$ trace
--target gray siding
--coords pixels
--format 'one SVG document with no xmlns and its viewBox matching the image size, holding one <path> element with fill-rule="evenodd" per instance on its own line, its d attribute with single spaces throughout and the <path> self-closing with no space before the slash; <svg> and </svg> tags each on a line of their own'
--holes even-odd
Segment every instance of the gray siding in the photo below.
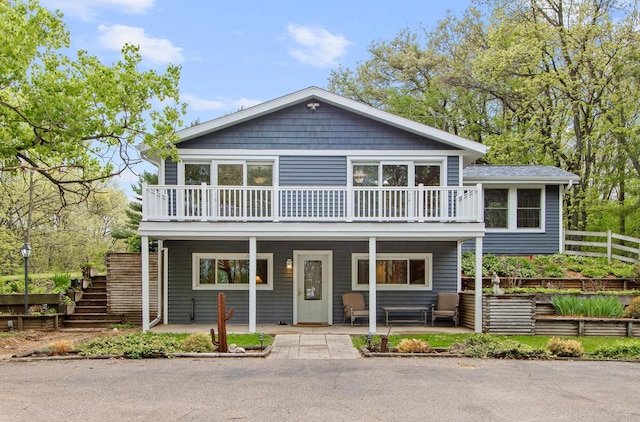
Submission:
<svg viewBox="0 0 640 422">
<path fill-rule="evenodd" d="M 343 321 L 341 294 L 351 291 L 351 253 L 368 253 L 368 242 L 318 242 L 314 241 L 280 242 L 258 242 L 257 247 L 258 253 L 274 253 L 274 289 L 270 291 L 257 290 L 257 324 L 275 324 L 282 320 L 293 322 L 293 288 L 292 271 L 285 270 L 285 260 L 293 256 L 293 250 L 333 250 L 333 316 L 334 324 L 339 324 Z M 165 241 L 165 246 L 169 248 L 169 323 L 216 323 L 217 291 L 192 291 L 191 254 L 195 252 L 248 252 L 248 242 L 226 241 Z M 378 253 L 407 252 L 433 252 L 433 291 L 377 291 L 378 322 L 382 323 L 382 306 L 414 305 L 427 306 L 434 302 L 438 291 L 455 291 L 458 277 L 457 270 L 456 242 L 378 242 Z M 248 291 L 229 291 L 225 291 L 227 302 L 227 310 L 234 306 L 235 310 L 231 323 L 248 323 Z M 191 322 L 190 317 L 192 299 L 195 304 L 195 319 Z M 363 292 L 368 302 L 368 292 Z"/>
<path fill-rule="evenodd" d="M 177 168 L 178 164 L 169 159 L 165 161 L 165 185 L 177 185 L 178 183 Z"/>
<path fill-rule="evenodd" d="M 279 167 L 279 176 L 280 186 L 346 186 L 347 180 L 347 166 L 346 157 L 342 156 L 315 157 L 301 156 L 284 156 L 280 158 Z"/>
<path fill-rule="evenodd" d="M 451 150 L 455 148 L 379 122 L 320 101 L 320 107 L 314 112 L 308 110 L 306 101 L 292 106 L 195 139 L 182 142 L 177 146 L 181 149 L 201 148 L 206 149 L 279 149 L 302 150 L 326 149 L 337 150 L 353 149 L 372 150 Z"/>
<path fill-rule="evenodd" d="M 544 254 L 551 254 L 558 253 L 560 249 L 559 236 L 560 236 L 559 217 L 560 210 L 559 203 L 559 187 L 550 185 L 546 187 L 545 210 L 545 233 L 531 233 L 521 232 L 499 233 L 487 231 L 483 240 L 483 254 L 525 255 Z M 463 244 L 463 251 L 471 250 L 475 251 L 475 241 L 470 241 Z"/>
<path fill-rule="evenodd" d="M 459 156 L 448 156 L 447 159 L 447 186 L 461 186 L 459 175 L 459 166 L 460 162 L 459 160 Z"/>
</svg>

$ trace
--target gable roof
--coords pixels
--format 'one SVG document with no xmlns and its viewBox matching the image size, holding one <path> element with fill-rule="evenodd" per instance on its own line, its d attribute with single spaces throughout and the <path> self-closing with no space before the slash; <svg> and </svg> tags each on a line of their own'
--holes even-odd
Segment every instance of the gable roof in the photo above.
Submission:
<svg viewBox="0 0 640 422">
<path fill-rule="evenodd" d="M 192 139 L 233 126 L 258 117 L 266 115 L 304 101 L 314 100 L 322 101 L 343 109 L 427 138 L 438 141 L 464 151 L 465 162 L 469 163 L 486 154 L 488 148 L 484 145 L 414 121 L 380 110 L 360 102 L 352 100 L 316 87 L 311 87 L 250 107 L 246 109 L 181 130 L 177 132 L 180 139 L 178 143 Z M 140 151 L 145 152 L 146 150 L 143 146 Z"/>
<path fill-rule="evenodd" d="M 541 165 L 470 165 L 463 170 L 463 176 L 465 183 L 526 183 L 566 184 L 571 185 L 580 180 L 579 176 L 559 168 L 553 166 Z"/>
</svg>

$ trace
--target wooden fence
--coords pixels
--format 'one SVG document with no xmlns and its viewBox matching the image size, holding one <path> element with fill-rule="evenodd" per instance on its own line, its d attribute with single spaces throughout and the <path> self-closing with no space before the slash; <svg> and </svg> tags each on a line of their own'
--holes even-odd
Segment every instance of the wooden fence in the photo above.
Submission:
<svg viewBox="0 0 640 422">
<path fill-rule="evenodd" d="M 610 262 L 613 258 L 630 263 L 640 263 L 640 238 L 616 234 L 611 231 L 604 232 L 580 231 L 564 230 L 564 254 L 597 257 L 606 257 Z"/>
<path fill-rule="evenodd" d="M 107 258 L 107 274 L 108 312 L 115 314 L 124 314 L 127 323 L 142 324 L 142 276 L 141 253 L 108 253 Z M 156 317 L 158 291 L 157 274 L 158 276 L 157 254 L 149 253 L 150 279 L 150 315 L 152 319 Z"/>
</svg>

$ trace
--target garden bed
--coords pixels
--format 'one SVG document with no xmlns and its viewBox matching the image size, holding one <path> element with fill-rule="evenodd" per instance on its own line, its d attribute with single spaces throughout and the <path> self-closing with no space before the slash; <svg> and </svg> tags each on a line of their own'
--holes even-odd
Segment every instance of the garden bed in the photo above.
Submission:
<svg viewBox="0 0 640 422">
<path fill-rule="evenodd" d="M 4 315 L 6 314 L 0 315 L 0 332 L 6 332 L 14 330 L 18 331 L 27 330 L 34 330 L 55 331 L 59 328 L 63 314 L 55 313 L 47 313 L 49 314 L 35 315 L 13 314 Z"/>
</svg>

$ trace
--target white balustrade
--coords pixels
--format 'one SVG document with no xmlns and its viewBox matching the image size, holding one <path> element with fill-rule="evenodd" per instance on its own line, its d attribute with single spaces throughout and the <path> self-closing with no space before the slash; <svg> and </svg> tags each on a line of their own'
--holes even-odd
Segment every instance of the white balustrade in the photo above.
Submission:
<svg viewBox="0 0 640 422">
<path fill-rule="evenodd" d="M 352 221 L 449 222 L 460 221 L 477 222 L 482 220 L 481 187 L 427 187 L 423 186 L 411 187 L 256 187 L 210 186 L 144 185 L 143 190 L 143 219 L 149 221 L 331 221 Z"/>
</svg>

